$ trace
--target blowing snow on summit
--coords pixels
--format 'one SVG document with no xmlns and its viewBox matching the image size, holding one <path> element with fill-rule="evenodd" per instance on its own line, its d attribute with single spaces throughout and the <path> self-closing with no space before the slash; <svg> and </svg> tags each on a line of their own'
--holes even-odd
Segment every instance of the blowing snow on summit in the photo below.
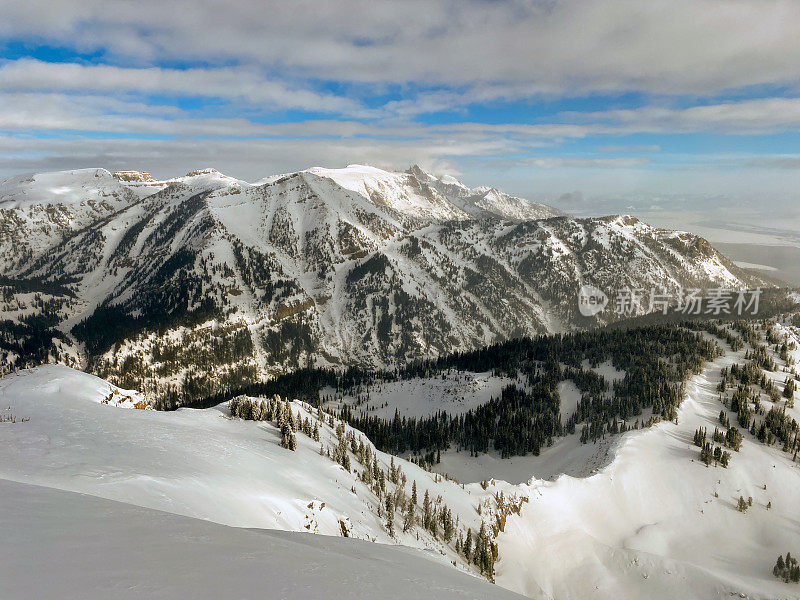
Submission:
<svg viewBox="0 0 800 600">
<path fill-rule="evenodd" d="M 313 599 L 758 600 L 800 599 L 800 413 L 795 403 L 800 379 L 800 136 L 798 131 L 800 10 L 794 0 L 684 0 L 356 1 L 114 3 L 32 0 L 3 7 L 0 33 L 0 599 Z"/>
</svg>

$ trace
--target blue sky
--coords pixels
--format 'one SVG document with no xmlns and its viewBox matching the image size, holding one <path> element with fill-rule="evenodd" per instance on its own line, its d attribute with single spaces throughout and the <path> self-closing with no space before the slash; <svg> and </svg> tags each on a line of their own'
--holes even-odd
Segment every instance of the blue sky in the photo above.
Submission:
<svg viewBox="0 0 800 600">
<path fill-rule="evenodd" d="M 757 214 L 780 221 L 797 218 L 800 157 L 800 4 L 793 0 L 496 0 L 320 1 L 272 2 L 117 2 L 32 0 L 5 7 L 0 29 L 0 178 L 22 172 L 101 166 L 110 169 L 142 169 L 166 177 L 209 165 L 246 180 L 317 165 L 336 167 L 358 162 L 400 170 L 416 162 L 432 172 L 453 174 L 471 185 L 490 184 L 515 194 L 553 202 L 575 212 L 637 211 L 657 220 L 660 214 L 697 212 L 697 219 L 722 218 L 746 221 Z"/>
</svg>

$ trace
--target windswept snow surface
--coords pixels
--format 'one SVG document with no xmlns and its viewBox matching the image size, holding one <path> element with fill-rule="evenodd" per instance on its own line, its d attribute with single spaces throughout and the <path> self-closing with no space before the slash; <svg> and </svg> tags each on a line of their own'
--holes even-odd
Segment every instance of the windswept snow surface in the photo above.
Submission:
<svg viewBox="0 0 800 600">
<path fill-rule="evenodd" d="M 60 365 L 50 365 L 0 380 L 0 407 L 11 406 L 14 415 L 31 420 L 0 428 L 0 478 L 80 492 L 234 526 L 268 528 L 341 535 L 340 519 L 347 521 L 351 536 L 389 543 L 393 541 L 384 530 L 383 521 L 372 513 L 374 499 L 355 476 L 319 453 L 320 444 L 299 433 L 296 453 L 280 448 L 280 431 L 270 423 L 228 419 L 226 406 L 204 410 L 181 409 L 175 412 L 124 410 L 100 403 L 108 394 L 109 385 L 101 379 Z M 433 494 L 433 476 L 411 464 L 405 464 L 409 487 L 415 478 L 422 494 L 429 483 Z M 322 427 L 323 442 L 335 446 L 334 434 L 327 425 Z M 469 506 L 468 493 L 452 482 L 449 486 Z"/>
<path fill-rule="evenodd" d="M 242 599 L 325 600 L 351 598 L 370 600 L 446 599 L 450 600 L 511 599 L 519 596 L 440 564 L 428 553 L 352 540 L 266 530 L 240 529 L 64 491 L 0 480 L 0 563 L 4 572 L 0 578 L 0 597 L 6 600 L 56 599 L 60 600 L 125 599 L 199 600 Z"/>
<path fill-rule="evenodd" d="M 430 551 L 447 565 L 454 561 L 466 569 L 453 550 L 418 526 L 402 532 L 402 513 L 395 514 L 395 537 L 389 535 L 381 501 L 359 477 L 362 467 L 351 453 L 352 472 L 320 453 L 321 444 L 298 431 L 296 453 L 280 447 L 280 431 L 273 423 L 230 419 L 225 405 L 205 410 L 181 409 L 177 411 L 125 410 L 100 402 L 108 395 L 109 385 L 101 379 L 60 365 L 49 365 L 0 379 L 0 408 L 11 407 L 17 423 L 0 423 L 0 478 L 77 492 L 237 527 L 266 528 L 340 536 L 345 529 L 349 537 L 389 544 L 400 544 Z M 480 502 L 490 502 L 498 487 L 462 486 L 400 459 L 394 459 L 406 476 L 405 491 L 410 497 L 413 481 L 417 485 L 420 507 L 426 490 L 434 503 L 443 502 L 460 518 L 460 532 L 469 526 L 475 535 L 483 519 L 476 509 Z M 321 442 L 328 450 L 336 446 L 336 436 L 329 424 L 320 424 Z M 294 402 L 293 413 L 316 420 L 316 415 Z M 380 452 L 376 454 L 382 469 L 387 470 L 393 458 Z"/>
<path fill-rule="evenodd" d="M 580 444 L 578 434 L 558 439 L 551 447 L 543 449 L 540 455 L 515 456 L 510 458 L 502 459 L 497 451 L 472 457 L 466 451 L 458 452 L 449 450 L 441 454 L 441 462 L 433 467 L 436 472 L 448 475 L 464 483 L 486 481 L 496 479 L 515 484 L 523 484 L 533 480 L 542 480 L 553 481 L 563 475 L 579 478 L 587 477 L 606 467 L 613 458 L 618 437 L 608 437 L 593 444 Z"/>
</svg>

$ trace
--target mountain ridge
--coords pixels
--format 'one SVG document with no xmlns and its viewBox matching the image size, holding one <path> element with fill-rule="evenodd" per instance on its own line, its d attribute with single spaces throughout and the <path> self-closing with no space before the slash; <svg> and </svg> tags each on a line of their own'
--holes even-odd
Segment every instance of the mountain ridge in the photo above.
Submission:
<svg viewBox="0 0 800 600">
<path fill-rule="evenodd" d="M 405 173 L 392 173 L 371 167 L 353 166 L 337 171 L 314 168 L 250 184 L 206 168 L 156 184 L 157 192 L 144 176 L 128 173 L 125 183 L 103 170 L 97 178 L 116 191 L 115 204 L 92 204 L 92 191 L 72 220 L 64 203 L 52 212 L 52 186 L 45 180 L 43 205 L 2 209 L 5 188 L 0 185 L 0 211 L 13 226 L 0 230 L 1 275 L 13 281 L 1 289 L 0 318 L 14 334 L 0 341 L 0 359 L 5 368 L 55 360 L 90 370 L 119 383 L 151 393 L 205 396 L 226 389 L 238 380 L 256 380 L 309 364 L 386 367 L 517 337 L 607 324 L 620 318 L 609 310 L 591 319 L 579 314 L 577 299 L 580 288 L 589 284 L 610 293 L 619 288 L 659 288 L 675 294 L 683 287 L 750 287 L 764 282 L 734 265 L 697 235 L 654 228 L 629 215 L 580 219 L 554 214 L 534 220 L 508 218 L 518 202 L 489 188 L 469 188 L 451 178 L 436 178 L 414 167 Z M 84 193 L 88 171 L 73 187 L 76 194 Z M 631 309 L 638 315 L 649 311 L 644 298 Z"/>
</svg>

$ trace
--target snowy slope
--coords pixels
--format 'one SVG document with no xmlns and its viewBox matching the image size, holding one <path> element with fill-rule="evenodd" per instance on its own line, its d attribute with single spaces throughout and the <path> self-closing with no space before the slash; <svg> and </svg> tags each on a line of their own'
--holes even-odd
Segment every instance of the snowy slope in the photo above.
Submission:
<svg viewBox="0 0 800 600">
<path fill-rule="evenodd" d="M 429 553 L 356 541 L 303 534 L 235 528 L 69 492 L 0 480 L 0 561 L 5 572 L 0 580 L 0 596 L 5 600 L 28 600 L 34 598 L 57 598 L 61 600 L 157 598 L 167 600 L 236 598 L 240 599 L 279 598 L 290 600 L 326 600 L 332 598 L 361 598 L 365 600 L 450 599 L 464 600 L 520 598 L 483 580 L 465 575 L 437 561 Z"/>
<path fill-rule="evenodd" d="M 339 409 L 342 403 L 355 407 L 357 413 L 387 419 L 393 418 L 396 412 L 400 417 L 415 417 L 420 418 L 433 416 L 441 410 L 451 415 L 459 415 L 486 403 L 493 397 L 498 397 L 503 387 L 513 382 L 511 378 L 495 376 L 490 373 L 455 372 L 425 379 L 421 378 L 403 379 L 379 384 L 360 397 L 355 397 L 351 394 L 346 394 L 327 404 L 328 408 Z M 321 399 L 332 398 L 335 394 L 334 388 L 323 388 L 320 392 Z"/>
<path fill-rule="evenodd" d="M 232 526 L 276 529 L 341 536 L 344 528 L 350 537 L 429 550 L 447 563 L 456 562 L 463 571 L 467 569 L 452 547 L 418 526 L 402 531 L 403 517 L 398 510 L 394 537 L 388 530 L 382 502 L 359 476 L 363 468 L 352 453 L 352 473 L 319 452 L 321 445 L 330 450 L 337 445 L 336 433 L 328 424 L 320 422 L 320 443 L 299 432 L 295 453 L 280 446 L 280 430 L 272 423 L 230 419 L 225 406 L 204 410 L 181 409 L 177 411 L 125 410 L 103 403 L 111 387 L 102 379 L 58 365 L 52 365 L 0 379 L 0 404 L 16 417 L 16 423 L 0 423 L 0 478 L 83 493 Z M 478 483 L 463 487 L 397 458 L 406 479 L 401 486 L 409 496 L 416 481 L 420 505 L 427 490 L 437 507 L 442 501 L 459 517 L 462 534 L 469 526 L 476 534 L 483 519 L 491 519 L 492 490 L 483 490 Z M 295 404 L 294 413 L 317 422 L 316 413 Z M 379 452 L 376 456 L 382 469 L 388 470 L 393 458 Z M 478 503 L 488 503 L 482 516 L 475 511 Z"/>
<path fill-rule="evenodd" d="M 733 454 L 729 468 L 703 466 L 691 438 L 698 426 L 714 430 L 721 407 L 716 390 L 720 367 L 742 360 L 743 352 L 729 354 L 709 365 L 703 374 L 692 379 L 678 418 L 679 424 L 661 423 L 648 430 L 624 434 L 613 455 L 613 461 L 598 473 L 582 480 L 564 475 L 554 482 L 535 480 L 521 487 L 531 500 L 521 517 L 513 517 L 499 541 L 508 558 L 499 568 L 498 583 L 535 598 L 720 598 L 734 596 L 745 598 L 798 598 L 800 591 L 773 578 L 771 571 L 777 555 L 800 544 L 800 525 L 794 516 L 800 487 L 800 466 L 777 447 L 765 447 L 746 435 L 741 451 Z M 739 496 L 753 496 L 753 507 L 744 514 L 735 509 Z"/>
<path fill-rule="evenodd" d="M 120 195 L 124 194 L 125 186 L 104 169 L 81 169 L 76 170 L 19 175 L 0 182 L 0 208 L 20 208 L 47 205 L 65 205 L 70 208 L 106 201 L 112 202 Z"/>
<path fill-rule="evenodd" d="M 794 517 L 800 485 L 800 466 L 778 446 L 765 446 L 747 432 L 741 452 L 734 452 L 730 468 L 703 466 L 692 437 L 696 429 L 720 427 L 718 416 L 722 407 L 717 390 L 721 367 L 745 363 L 746 348 L 735 353 L 727 346 L 727 355 L 709 364 L 703 374 L 692 378 L 676 424 L 668 422 L 582 446 L 575 435 L 564 437 L 538 455 L 501 460 L 496 452 L 472 457 L 467 452 L 445 451 L 435 470 L 463 481 L 479 481 L 494 477 L 516 483 L 530 501 L 520 517 L 510 517 L 511 526 L 498 538 L 503 557 L 499 565 L 498 583 L 536 598 L 710 598 L 715 597 L 800 598 L 800 591 L 773 578 L 771 571 L 777 554 L 800 544 L 800 526 Z M 366 414 L 391 418 L 396 409 L 402 416 L 429 414 L 442 410 L 458 415 L 477 382 L 483 382 L 485 375 L 464 372 L 374 385 L 356 398 L 345 396 L 344 400 Z M 789 318 L 774 328 L 780 340 L 785 335 L 795 344 L 794 361 L 800 354 L 800 336 Z M 781 391 L 790 366 L 777 359 L 779 369 L 765 374 Z M 745 515 L 735 510 L 738 497 L 753 498 L 754 505 Z M 776 406 L 800 422 L 800 410 L 780 402 Z M 599 367 L 611 379 L 621 375 L 606 364 Z M 761 402 L 765 412 L 774 405 L 762 394 Z M 735 424 L 736 414 L 727 411 Z"/>
<path fill-rule="evenodd" d="M 468 214 L 456 207 L 449 199 L 434 188 L 424 185 L 413 174 L 390 172 L 364 165 L 351 165 L 343 169 L 327 169 L 316 167 L 307 170 L 315 175 L 330 179 L 343 188 L 353 191 L 368 199 L 376 205 L 384 205 L 406 214 L 432 220 L 460 220 L 469 218 Z"/>
<path fill-rule="evenodd" d="M 484 488 L 477 483 L 458 484 L 424 471 L 400 458 L 393 459 L 407 476 L 406 492 L 412 481 L 451 508 L 459 521 L 475 530 L 492 512 L 495 492 L 527 499 L 519 515 L 510 514 L 498 538 L 497 584 L 535 598 L 705 599 L 737 597 L 759 599 L 800 597 L 797 588 L 771 576 L 776 555 L 797 550 L 800 525 L 795 517 L 800 468 L 780 447 L 760 444 L 748 433 L 728 468 L 702 465 L 691 437 L 698 427 L 714 428 L 722 405 L 716 390 L 721 367 L 744 361 L 744 350 L 727 355 L 708 364 L 703 373 L 691 379 L 676 423 L 666 422 L 580 447 L 573 436 L 534 457 L 517 457 L 508 472 L 524 483 L 505 483 L 496 478 L 512 462 L 485 456 L 471 478 L 465 464 L 465 480 L 478 481 L 491 466 L 496 477 Z M 229 525 L 341 535 L 343 521 L 351 537 L 428 549 L 445 561 L 464 566 L 452 548 L 419 528 L 390 537 L 376 496 L 359 479 L 319 452 L 319 444 L 298 432 L 296 453 L 280 448 L 278 431 L 272 423 L 230 420 L 223 407 L 167 413 L 121 409 L 101 403 L 112 387 L 98 378 L 59 366 L 48 366 L 0 379 L 0 406 L 10 406 L 18 420 L 0 424 L 0 479 L 73 491 Z M 744 514 L 735 509 L 738 496 L 753 497 L 753 506 Z M 322 424 L 322 446 L 336 444 L 332 428 Z M 316 414 L 296 402 L 293 409 L 313 420 Z M 381 468 L 387 467 L 391 457 L 378 453 Z M 789 414 L 799 419 L 800 411 L 794 407 Z M 572 469 L 576 476 L 557 474 Z M 353 455 L 355 472 L 361 468 Z"/>
</svg>

